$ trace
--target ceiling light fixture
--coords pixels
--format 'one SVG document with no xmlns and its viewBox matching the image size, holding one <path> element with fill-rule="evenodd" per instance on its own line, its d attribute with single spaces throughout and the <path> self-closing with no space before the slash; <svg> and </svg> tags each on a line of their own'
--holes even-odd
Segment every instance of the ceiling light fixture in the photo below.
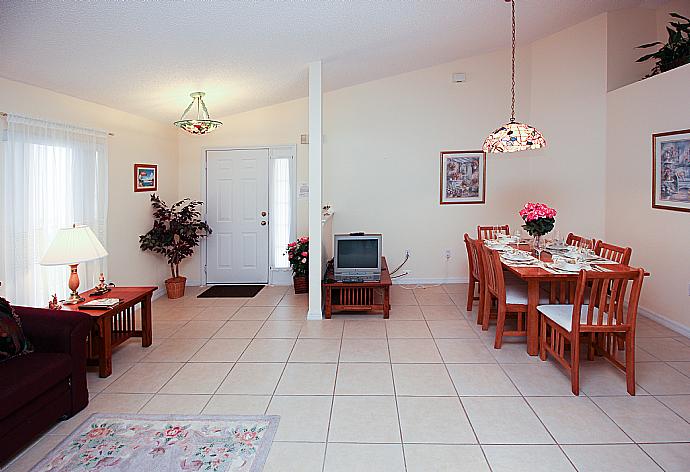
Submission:
<svg viewBox="0 0 690 472">
<path fill-rule="evenodd" d="M 529 125 L 515 121 L 515 65 L 516 35 L 515 0 L 504 0 L 511 3 L 512 11 L 512 72 L 511 76 L 512 80 L 511 93 L 511 113 L 510 122 L 497 129 L 486 138 L 482 148 L 484 152 L 497 153 L 511 152 L 542 148 L 546 146 L 546 141 L 542 134 L 535 128 Z"/>
<path fill-rule="evenodd" d="M 199 135 L 208 133 L 216 129 L 223 124 L 219 121 L 211 120 L 206 106 L 202 97 L 205 96 L 205 92 L 195 92 L 190 94 L 192 101 L 188 107 L 187 107 L 178 121 L 174 122 L 174 125 L 190 133 Z M 185 117 L 188 113 L 196 104 L 196 118 L 190 119 L 185 119 Z"/>
</svg>

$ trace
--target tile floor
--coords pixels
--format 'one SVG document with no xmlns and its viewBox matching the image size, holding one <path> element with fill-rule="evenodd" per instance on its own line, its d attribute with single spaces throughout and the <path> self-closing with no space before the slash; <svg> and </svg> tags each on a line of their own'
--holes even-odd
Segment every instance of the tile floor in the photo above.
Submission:
<svg viewBox="0 0 690 472">
<path fill-rule="evenodd" d="M 197 299 L 195 287 L 181 300 L 160 299 L 154 303 L 154 345 L 145 349 L 134 339 L 115 351 L 113 376 L 103 380 L 89 373 L 91 402 L 86 411 L 52 429 L 6 467 L 11 472 L 27 470 L 92 412 L 171 414 L 280 414 L 280 426 L 266 466 L 266 472 L 447 471 L 690 471 L 690 340 L 645 318 L 639 319 L 637 360 L 638 396 L 627 396 L 623 376 L 605 361 L 583 362 L 580 398 L 571 394 L 568 376 L 552 361 L 542 362 L 526 354 L 524 342 L 509 339 L 501 350 L 492 349 L 494 331 L 482 332 L 474 322 L 475 312 L 467 313 L 464 308 L 467 286 L 458 284 L 416 289 L 393 286 L 391 319 L 384 322 L 380 316 L 346 315 L 323 321 L 304 321 L 307 299 L 290 293 L 287 287 L 267 287 L 254 299 Z"/>
</svg>

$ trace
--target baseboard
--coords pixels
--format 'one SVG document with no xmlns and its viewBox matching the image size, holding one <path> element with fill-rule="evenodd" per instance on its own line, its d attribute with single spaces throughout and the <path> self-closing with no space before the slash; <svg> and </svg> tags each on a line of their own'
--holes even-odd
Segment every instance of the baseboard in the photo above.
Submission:
<svg viewBox="0 0 690 472">
<path fill-rule="evenodd" d="M 685 337 L 690 338 L 690 327 L 685 326 L 679 323 L 653 311 L 642 306 L 638 305 L 638 314 L 643 316 L 656 322 L 672 330 Z"/>
<path fill-rule="evenodd" d="M 468 283 L 468 278 L 466 277 L 435 278 L 415 278 L 401 277 L 393 279 L 393 284 L 412 284 L 423 285 L 440 284 L 463 283 Z"/>
</svg>

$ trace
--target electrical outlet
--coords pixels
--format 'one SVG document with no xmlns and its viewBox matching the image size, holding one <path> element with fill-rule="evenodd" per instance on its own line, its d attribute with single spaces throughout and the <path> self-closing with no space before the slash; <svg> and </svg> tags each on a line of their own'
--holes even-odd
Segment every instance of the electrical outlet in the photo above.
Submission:
<svg viewBox="0 0 690 472">
<path fill-rule="evenodd" d="M 405 252 L 405 256 L 407 257 L 411 257 L 412 252 L 411 249 L 406 249 Z"/>
<path fill-rule="evenodd" d="M 444 255 L 447 260 L 451 259 L 452 255 L 451 249 L 445 249 L 444 251 Z"/>
</svg>

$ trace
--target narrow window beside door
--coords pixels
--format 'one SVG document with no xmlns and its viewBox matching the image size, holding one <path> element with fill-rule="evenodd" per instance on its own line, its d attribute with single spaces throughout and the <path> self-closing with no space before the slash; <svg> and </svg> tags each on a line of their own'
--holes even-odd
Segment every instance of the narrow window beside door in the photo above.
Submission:
<svg viewBox="0 0 690 472">
<path fill-rule="evenodd" d="M 291 163 L 292 159 L 288 158 L 274 158 L 272 161 L 272 180 L 271 184 L 272 198 L 272 213 L 271 218 L 273 242 L 273 267 L 279 269 L 289 267 L 287 255 L 285 254 L 287 245 L 290 241 L 293 216 L 292 215 L 292 206 Z"/>
</svg>

